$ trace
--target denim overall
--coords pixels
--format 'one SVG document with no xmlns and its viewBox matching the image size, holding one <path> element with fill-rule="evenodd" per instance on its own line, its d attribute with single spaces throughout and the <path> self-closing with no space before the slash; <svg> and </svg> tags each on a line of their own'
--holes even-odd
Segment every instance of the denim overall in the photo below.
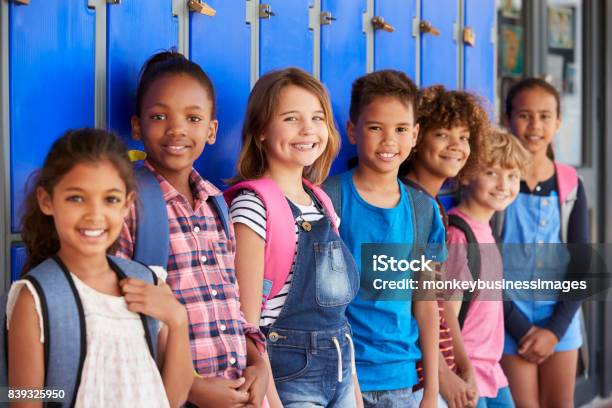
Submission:
<svg viewBox="0 0 612 408">
<path fill-rule="evenodd" d="M 549 196 L 542 196 L 520 193 L 515 201 L 506 210 L 504 229 L 502 241 L 510 244 L 503 247 L 504 272 L 506 279 L 531 280 L 552 278 L 562 280 L 571 256 L 561 243 L 559 198 L 557 192 L 553 191 Z M 557 302 L 553 300 L 541 300 L 534 296 L 529 297 L 521 296 L 521 291 L 515 291 L 514 302 L 531 323 L 544 328 L 554 312 Z M 582 342 L 579 313 L 576 313 L 565 334 L 555 348 L 555 352 L 578 349 Z M 506 332 L 504 347 L 504 354 L 516 355 L 518 346 L 514 338 Z M 511 245 L 514 243 L 522 243 L 526 245 Z"/>
<path fill-rule="evenodd" d="M 319 221 L 307 222 L 299 220 L 300 210 L 289 201 L 294 218 L 298 220 L 298 240 L 291 286 L 283 307 L 276 321 L 271 325 L 262 329 L 267 338 L 268 351 L 275 383 L 284 407 L 356 407 L 352 377 L 354 370 L 354 353 L 350 327 L 345 316 L 345 309 L 357 293 L 359 282 L 358 270 L 352 256 L 333 228 L 330 219 L 317 199 L 311 194 L 315 204 L 325 216 Z"/>
</svg>

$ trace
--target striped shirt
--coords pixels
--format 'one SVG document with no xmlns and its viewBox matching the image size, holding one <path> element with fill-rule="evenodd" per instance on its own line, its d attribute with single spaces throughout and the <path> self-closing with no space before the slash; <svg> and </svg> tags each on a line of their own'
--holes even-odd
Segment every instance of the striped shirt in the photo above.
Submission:
<svg viewBox="0 0 612 408">
<path fill-rule="evenodd" d="M 219 190 L 200 176 L 194 169 L 191 173 L 189 181 L 194 200 L 194 206 L 181 194 L 147 162 L 144 164 L 154 173 L 160 185 L 168 212 L 170 248 L 167 269 L 168 273 L 167 282 L 177 298 L 186 308 L 189 320 L 189 333 L 193 362 L 199 374 L 206 377 L 223 376 L 227 378 L 238 378 L 246 366 L 246 344 L 245 335 L 253 339 L 262 351 L 266 341 L 257 326 L 248 324 L 240 310 L 239 293 L 234 270 L 235 242 L 232 227 L 228 238 L 219 216 L 207 201 L 209 196 L 221 194 Z M 133 257 L 137 218 L 134 204 L 124 223 L 119 240 L 118 255 L 127 258 Z"/>
<path fill-rule="evenodd" d="M 230 211 L 232 222 L 245 224 L 265 241 L 266 239 L 266 210 L 264 204 L 255 192 L 247 190 L 242 190 L 231 203 Z M 260 326 L 265 327 L 270 325 L 275 322 L 286 300 L 291 284 L 296 253 L 294 253 L 294 260 L 292 264 L 292 268 L 281 290 L 273 297 L 268 299 L 261 313 L 260 320 Z M 323 218 L 323 214 L 314 203 L 305 206 L 294 203 L 301 213 L 296 219 L 295 229 L 296 239 L 296 244 L 299 236 L 297 221 L 306 221 L 310 222 L 317 221 Z"/>
</svg>

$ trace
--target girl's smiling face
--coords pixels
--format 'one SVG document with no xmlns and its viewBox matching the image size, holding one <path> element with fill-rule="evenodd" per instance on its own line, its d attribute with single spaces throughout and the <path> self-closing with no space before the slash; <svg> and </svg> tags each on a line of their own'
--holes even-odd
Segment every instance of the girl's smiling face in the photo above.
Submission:
<svg viewBox="0 0 612 408">
<path fill-rule="evenodd" d="M 278 99 L 278 103 L 270 121 L 263 132 L 259 137 L 263 145 L 269 168 L 282 167 L 302 169 L 313 164 L 325 150 L 329 137 L 329 132 L 323 107 L 316 95 L 301 87 L 294 85 L 288 85 L 282 90 Z"/>
<path fill-rule="evenodd" d="M 457 176 L 459 172 L 465 165 L 470 154 L 470 134 L 469 129 L 465 126 L 453 126 L 450 128 L 435 128 L 427 130 L 422 137 L 422 139 L 415 148 L 415 165 L 422 167 L 429 173 L 434 176 L 444 179 Z"/>
<path fill-rule="evenodd" d="M 509 118 L 509 123 L 513 133 L 527 150 L 534 155 L 545 155 L 548 147 L 552 142 L 554 137 L 560 126 L 560 119 L 557 113 L 558 109 L 556 98 L 544 89 L 536 87 L 537 88 L 526 89 L 516 95 L 512 102 L 513 109 Z"/>
<path fill-rule="evenodd" d="M 64 259 L 73 260 L 79 259 L 83 260 L 94 257 L 105 256 L 107 249 L 112 245 L 119 235 L 125 217 L 133 200 L 134 193 L 127 194 L 127 188 L 117 168 L 108 160 L 103 160 L 97 162 L 76 164 L 70 171 L 65 174 L 55 186 L 51 195 L 40 186 L 37 190 L 37 196 L 40 209 L 46 215 L 52 216 L 60 243 L 60 254 Z"/>
</svg>

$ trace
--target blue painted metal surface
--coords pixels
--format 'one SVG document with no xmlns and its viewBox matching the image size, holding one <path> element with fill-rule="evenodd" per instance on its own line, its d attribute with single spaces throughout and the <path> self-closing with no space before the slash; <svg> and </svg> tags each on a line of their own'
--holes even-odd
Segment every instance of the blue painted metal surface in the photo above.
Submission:
<svg viewBox="0 0 612 408">
<path fill-rule="evenodd" d="M 190 47 L 192 60 L 201 65 L 212 81 L 215 88 L 217 105 L 217 115 L 219 122 L 219 128 L 216 144 L 206 147 L 203 154 L 194 167 L 206 178 L 221 187 L 223 180 L 235 175 L 235 166 L 241 146 L 241 129 L 250 87 L 250 27 L 245 20 L 245 6 L 243 2 L 222 0 L 210 0 L 206 2 L 217 11 L 216 15 L 212 17 L 192 13 L 190 19 Z M 216 38 L 220 41 L 210 41 Z"/>
<path fill-rule="evenodd" d="M 454 90 L 457 86 L 457 43 L 454 37 L 454 24 L 458 23 L 458 0 L 421 0 L 421 19 L 430 22 L 432 26 L 441 31 L 439 36 L 423 33 L 421 35 L 421 60 L 420 69 L 422 86 L 427 86 L 435 84 L 442 84 Z"/>
<path fill-rule="evenodd" d="M 25 247 L 21 244 L 15 244 L 11 246 L 11 282 L 12 282 L 18 279 L 21 273 L 21 269 L 25 263 L 26 255 Z"/>
<path fill-rule="evenodd" d="M 375 30 L 374 35 L 374 70 L 391 69 L 401 70 L 413 79 L 415 77 L 416 67 L 416 39 L 413 35 L 412 28 L 413 20 L 416 16 L 416 0 L 376 0 L 374 15 L 382 17 L 390 24 L 394 27 L 395 31 L 390 33 L 380 29 Z"/>
<path fill-rule="evenodd" d="M 488 0 L 465 0 L 465 25 L 470 27 L 475 31 L 476 40 L 474 48 L 464 44 L 464 85 L 466 90 L 472 91 L 487 99 L 488 103 L 488 110 L 492 116 L 494 104 L 494 98 L 495 70 L 494 72 L 495 45 L 491 40 L 492 31 L 495 23 L 495 3 Z"/>
<path fill-rule="evenodd" d="M 143 64 L 153 53 L 178 46 L 178 19 L 172 15 L 172 0 L 146 0 L 146 2 L 138 1 L 124 1 L 119 4 L 107 5 L 107 127 L 121 135 L 130 146 L 141 148 L 142 144 L 131 141 L 130 119 L 134 109 L 135 93 L 138 74 Z"/>
<path fill-rule="evenodd" d="M 9 60 L 11 168 L 11 231 L 18 232 L 21 207 L 24 197 L 24 188 L 30 174 L 42 165 L 45 156 L 53 141 L 68 129 L 94 125 L 94 11 L 87 8 L 87 0 L 74 0 L 68 7 L 64 0 L 47 0 L 33 2 L 26 7 L 9 1 Z"/>
<path fill-rule="evenodd" d="M 311 73 L 313 69 L 313 36 L 309 28 L 309 8 L 312 4 L 312 0 L 261 0 L 260 4 L 270 4 L 272 12 L 276 14 L 268 19 L 260 19 L 260 74 L 266 73 L 271 70 L 291 66 L 299 67 Z"/>
<path fill-rule="evenodd" d="M 346 134 L 346 125 L 349 119 L 349 110 L 352 81 L 366 73 L 366 38 L 362 28 L 362 16 L 368 6 L 366 0 L 358 0 L 349 2 L 334 0 L 322 0 L 322 10 L 331 12 L 333 17 L 337 19 L 330 25 L 321 26 L 321 79 L 326 86 L 331 96 L 335 123 L 342 136 L 342 150 L 332 166 L 332 175 L 347 170 L 347 161 L 356 155 L 356 148 L 349 143 Z"/>
</svg>

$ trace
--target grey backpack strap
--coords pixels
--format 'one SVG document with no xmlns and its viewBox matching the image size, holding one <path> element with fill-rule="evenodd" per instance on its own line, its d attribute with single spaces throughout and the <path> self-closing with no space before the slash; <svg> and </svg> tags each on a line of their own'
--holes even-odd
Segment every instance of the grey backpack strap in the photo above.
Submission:
<svg viewBox="0 0 612 408">
<path fill-rule="evenodd" d="M 502 239 L 504 223 L 505 210 L 503 211 L 499 211 L 494 214 L 490 222 L 494 238 L 498 243 L 502 242 Z"/>
<path fill-rule="evenodd" d="M 65 266 L 58 257 L 48 259 L 27 273 L 24 278 L 30 281 L 36 290 L 41 303 L 41 311 L 43 319 L 45 367 L 45 387 L 64 390 L 66 406 L 74 406 L 80 382 L 82 369 L 86 354 L 86 330 L 84 312 L 82 304 L 73 280 Z"/>
<path fill-rule="evenodd" d="M 157 284 L 157 275 L 148 267 L 143 264 L 133 261 L 111 256 L 109 256 L 109 262 L 111 266 L 120 277 L 131 277 L 139 279 L 152 284 Z M 159 329 L 159 321 L 149 316 L 140 313 L 141 321 L 142 321 L 149 350 L 154 360 L 157 358 L 157 336 Z"/>
<path fill-rule="evenodd" d="M 342 207 L 342 198 L 341 183 L 341 179 L 340 175 L 330 176 L 322 185 L 324 191 L 329 197 L 333 205 L 335 211 L 338 216 L 341 217 Z"/>
<path fill-rule="evenodd" d="M 414 243 L 420 246 L 422 253 L 425 251 L 433 223 L 435 213 L 432 200 L 424 193 L 415 189 L 408 185 L 404 185 L 407 191 L 412 210 L 414 230 Z"/>
</svg>

